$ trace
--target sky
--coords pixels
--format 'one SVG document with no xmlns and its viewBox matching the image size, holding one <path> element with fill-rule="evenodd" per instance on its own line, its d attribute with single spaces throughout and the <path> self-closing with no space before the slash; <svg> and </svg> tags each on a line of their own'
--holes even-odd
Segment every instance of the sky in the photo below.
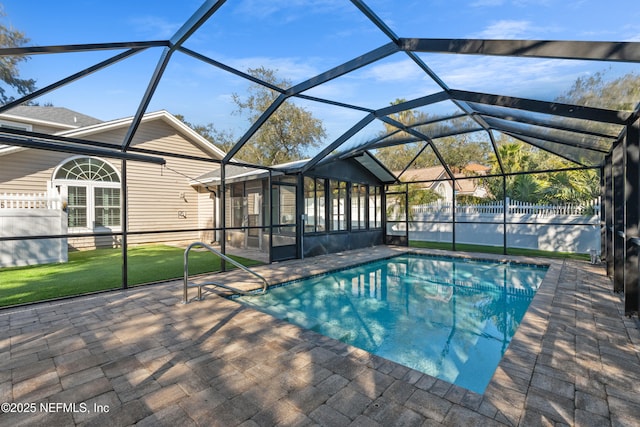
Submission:
<svg viewBox="0 0 640 427">
<path fill-rule="evenodd" d="M 261 67 L 275 70 L 278 76 L 296 84 L 388 43 L 389 39 L 348 0 L 228 0 L 201 28 L 188 39 L 184 46 L 241 71 Z M 400 37 L 620 41 L 640 41 L 640 7 L 632 0 L 364 0 L 368 7 Z M 203 3 L 197 0 L 77 0 L 54 1 L 36 0 L 4 0 L 2 24 L 22 31 L 34 46 L 170 39 Z M 576 79 L 604 70 L 610 78 L 640 70 L 637 64 L 420 53 L 420 57 L 450 88 L 531 98 L 551 101 L 568 90 Z M 240 136 L 252 125 L 247 117 L 240 114 L 232 98 L 246 99 L 250 85 L 245 80 L 180 53 L 174 53 L 147 111 L 164 109 L 183 116 L 193 124 L 213 124 L 215 128 Z M 145 51 L 40 97 L 35 101 L 69 108 L 103 120 L 110 120 L 134 115 L 162 52 L 161 47 Z M 404 54 L 400 52 L 308 91 L 306 94 L 374 109 L 384 108 L 398 98 L 412 99 L 442 90 Z M 20 66 L 22 78 L 34 78 L 41 88 L 117 54 L 122 51 L 35 55 Z M 295 104 L 308 110 L 323 121 L 329 142 L 338 137 L 365 115 L 361 112 L 308 101 L 293 100 Z M 456 107 L 445 102 L 425 109 L 428 113 L 449 112 Z M 362 138 L 379 131 L 381 124 L 377 121 L 362 131 Z"/>
</svg>

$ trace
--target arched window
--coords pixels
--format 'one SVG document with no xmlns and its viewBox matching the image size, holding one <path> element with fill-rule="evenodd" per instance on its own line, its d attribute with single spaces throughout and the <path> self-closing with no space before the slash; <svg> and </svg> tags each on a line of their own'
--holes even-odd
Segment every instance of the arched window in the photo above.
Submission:
<svg viewBox="0 0 640 427">
<path fill-rule="evenodd" d="M 70 229 L 80 230 L 106 228 L 119 228 L 121 223 L 120 192 L 120 178 L 116 169 L 104 160 L 90 157 L 76 157 L 66 161 L 58 167 L 54 174 L 53 180 L 55 185 L 61 189 L 61 193 L 67 197 L 68 225 Z"/>
<path fill-rule="evenodd" d="M 84 157 L 72 159 L 66 162 L 59 168 L 54 179 L 80 180 L 109 182 L 120 182 L 119 175 L 113 167 L 104 161 L 99 159 L 93 158 Z"/>
</svg>

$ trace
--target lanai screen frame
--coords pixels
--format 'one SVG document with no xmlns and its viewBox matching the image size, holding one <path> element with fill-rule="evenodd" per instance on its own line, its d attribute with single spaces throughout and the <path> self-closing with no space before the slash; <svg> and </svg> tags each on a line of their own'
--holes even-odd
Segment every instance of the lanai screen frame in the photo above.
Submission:
<svg viewBox="0 0 640 427">
<path fill-rule="evenodd" d="M 92 141 L 64 138 L 19 131 L 15 132 L 1 131 L 0 142 L 7 145 L 101 156 L 122 159 L 124 169 L 128 160 L 162 163 L 161 157 L 170 153 L 136 153 L 131 144 L 172 55 L 178 52 L 279 93 L 275 100 L 241 137 L 220 162 L 223 180 L 221 200 L 225 201 L 224 168 L 278 108 L 289 98 L 304 99 L 363 112 L 367 115 L 303 165 L 287 172 L 303 174 L 320 163 L 329 162 L 336 157 L 335 153 L 347 140 L 374 120 L 379 120 L 429 145 L 442 164 L 449 179 L 454 180 L 454 175 L 430 138 L 411 125 L 402 124 L 388 116 L 399 112 L 444 101 L 452 102 L 487 135 L 493 147 L 502 177 L 508 176 L 497 151 L 494 132 L 500 132 L 565 158 L 560 147 L 566 146 L 603 157 L 601 162 L 582 163 L 576 157 L 567 159 L 586 168 L 600 168 L 602 178 L 603 210 L 603 253 L 609 272 L 614 279 L 614 290 L 625 293 L 625 311 L 629 314 L 639 312 L 638 283 L 639 206 L 637 197 L 640 185 L 638 150 L 640 103 L 630 112 L 621 111 L 460 90 L 448 86 L 417 54 L 426 52 L 462 55 L 481 55 L 640 63 L 640 42 L 599 42 L 575 41 L 401 38 L 361 0 L 351 0 L 352 4 L 389 39 L 388 43 L 287 89 L 282 89 L 200 53 L 183 47 L 184 43 L 221 8 L 226 0 L 206 0 L 169 40 L 21 47 L 0 49 L 0 56 L 26 56 L 76 52 L 126 50 L 45 87 L 0 106 L 0 114 L 150 48 L 161 48 L 162 52 L 119 149 L 102 146 Z M 437 93 L 379 109 L 371 109 L 306 95 L 305 91 L 399 52 L 403 52 L 431 79 L 443 90 Z M 509 121 L 534 125 L 541 129 L 554 129 L 553 125 L 525 117 L 499 117 L 473 105 L 506 107 L 523 111 L 617 125 L 623 127 L 618 135 L 599 135 L 607 141 L 607 147 L 596 147 L 576 141 L 549 138 L 546 132 L 524 132 L 508 125 Z M 378 138 L 338 156 L 355 156 L 382 146 Z M 587 137 L 590 132 L 566 125 L 564 129 Z M 126 244 L 124 244 L 124 263 L 126 271 Z M 272 165 L 253 165 L 259 169 Z M 127 206 L 126 195 L 123 199 L 123 208 Z M 126 222 L 123 236 L 126 243 Z"/>
</svg>

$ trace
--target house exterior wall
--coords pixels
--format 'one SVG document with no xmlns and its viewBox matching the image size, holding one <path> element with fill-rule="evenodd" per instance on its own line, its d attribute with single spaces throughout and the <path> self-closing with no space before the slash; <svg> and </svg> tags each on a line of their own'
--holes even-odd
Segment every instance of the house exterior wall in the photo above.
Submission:
<svg viewBox="0 0 640 427">
<path fill-rule="evenodd" d="M 205 226 L 210 227 L 213 223 L 213 204 L 207 191 L 189 185 L 190 179 L 209 171 L 216 165 L 209 162 L 166 157 L 166 167 L 142 162 L 127 161 L 128 230 L 132 233 L 128 238 L 130 244 L 157 242 L 188 241 L 199 240 L 208 234 L 197 232 L 198 228 Z M 73 155 L 66 153 L 32 149 L 27 149 L 0 156 L 0 193 L 28 193 L 47 192 L 56 167 Z M 147 149 L 177 153 L 200 157 L 207 157 L 207 153 L 181 135 L 162 119 L 141 123 L 132 145 Z M 69 246 L 78 249 L 89 249 L 98 246 L 118 246 L 121 242 L 121 237 L 87 237 L 69 238 Z M 120 145 L 125 137 L 127 127 L 87 136 L 87 139 Z M 121 174 L 122 174 L 122 161 L 104 158 Z M 144 232 L 176 229 L 176 233 L 136 234 Z M 177 232 L 178 228 L 193 230 L 188 232 Z"/>
<path fill-rule="evenodd" d="M 166 157 L 166 167 L 137 162 L 127 162 L 127 181 L 129 209 L 128 213 L 129 231 L 134 233 L 128 237 L 129 243 L 144 243 L 152 241 L 192 241 L 201 239 L 201 234 L 197 231 L 141 235 L 135 233 L 161 230 L 196 229 L 203 223 L 213 222 L 213 218 L 206 219 L 206 211 L 211 212 L 211 202 L 208 198 L 201 208 L 199 202 L 204 201 L 197 189 L 189 185 L 189 178 L 193 178 L 211 170 L 215 165 L 212 163 Z M 168 125 L 162 123 L 158 125 L 141 127 L 132 145 L 147 149 L 170 152 L 178 152 L 182 154 L 203 157 L 203 152 L 179 135 Z M 119 138 L 124 138 L 123 132 Z"/>
<path fill-rule="evenodd" d="M 39 193 L 48 191 L 48 182 L 51 181 L 53 171 L 56 166 L 71 155 L 67 153 L 30 149 L 26 150 L 20 151 L 4 156 L 0 156 L 0 193 Z"/>
<path fill-rule="evenodd" d="M 26 127 L 28 131 L 39 133 L 52 134 L 59 132 L 68 128 L 64 127 L 62 128 L 39 123 L 28 123 L 21 121 L 17 119 L 9 118 L 0 118 L 0 125 L 4 124 L 10 126 L 16 126 L 21 128 Z"/>
<path fill-rule="evenodd" d="M 37 133 L 52 134 L 56 133 L 61 131 L 61 128 L 52 126 L 49 126 L 41 124 L 33 124 L 32 127 L 32 131 Z"/>
<path fill-rule="evenodd" d="M 218 204 L 216 199 L 217 193 L 213 193 L 199 186 L 197 195 L 198 201 L 198 228 L 203 229 L 210 229 L 205 231 L 201 231 L 199 234 L 199 240 L 205 243 L 211 243 L 217 240 L 217 234 L 213 229 L 216 225 L 216 223 Z"/>
</svg>

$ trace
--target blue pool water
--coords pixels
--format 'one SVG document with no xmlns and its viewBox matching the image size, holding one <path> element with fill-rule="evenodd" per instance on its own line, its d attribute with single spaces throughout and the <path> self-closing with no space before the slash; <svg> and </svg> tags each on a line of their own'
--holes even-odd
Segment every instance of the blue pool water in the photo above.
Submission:
<svg viewBox="0 0 640 427">
<path fill-rule="evenodd" d="M 238 301 L 295 324 L 318 332 L 393 361 L 479 393 L 483 393 L 546 272 L 546 267 L 509 263 L 499 263 L 444 257 L 431 257 L 407 254 L 289 283 L 272 289 L 266 295 L 237 297 Z"/>
</svg>

